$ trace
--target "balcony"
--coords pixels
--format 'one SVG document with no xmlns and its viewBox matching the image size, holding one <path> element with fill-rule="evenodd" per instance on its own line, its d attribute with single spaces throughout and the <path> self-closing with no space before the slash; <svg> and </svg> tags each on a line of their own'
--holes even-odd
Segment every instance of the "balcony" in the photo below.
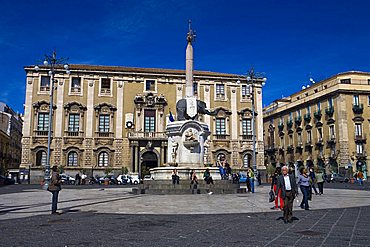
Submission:
<svg viewBox="0 0 370 247">
<path fill-rule="evenodd" d="M 80 94 L 81 92 L 81 88 L 79 87 L 72 87 L 71 90 L 71 94 Z"/>
<path fill-rule="evenodd" d="M 84 139 L 84 132 L 76 131 L 65 131 L 64 136 L 64 143 L 67 144 L 82 144 Z"/>
<path fill-rule="evenodd" d="M 318 138 L 317 143 L 316 141 L 316 146 L 323 146 L 323 139 L 322 138 Z"/>
<path fill-rule="evenodd" d="M 306 140 L 305 146 L 308 147 L 312 147 L 312 140 Z"/>
<path fill-rule="evenodd" d="M 34 134 L 36 137 L 43 136 L 48 136 L 48 130 L 36 130 L 35 129 Z"/>
<path fill-rule="evenodd" d="M 114 133 L 112 132 L 95 132 L 95 141 L 96 145 L 113 145 L 114 135 Z"/>
<path fill-rule="evenodd" d="M 302 149 L 303 147 L 303 145 L 302 141 L 298 141 L 300 142 L 297 142 L 297 144 L 296 148 L 298 149 Z"/>
<path fill-rule="evenodd" d="M 309 123 L 311 120 L 311 115 L 312 114 L 308 113 L 304 115 L 304 119 L 306 123 Z"/>
<path fill-rule="evenodd" d="M 366 143 L 366 136 L 362 135 L 356 135 L 355 138 L 355 142 L 358 143 Z"/>
<path fill-rule="evenodd" d="M 332 118 L 334 114 L 334 108 L 333 107 L 329 107 L 325 109 L 326 116 L 329 116 L 327 117 Z"/>
<path fill-rule="evenodd" d="M 50 87 L 48 86 L 40 86 L 40 92 L 49 92 L 50 91 Z"/>
<path fill-rule="evenodd" d="M 294 150 L 294 149 L 293 145 L 288 145 L 287 147 L 287 151 L 288 153 L 292 153 Z"/>
<path fill-rule="evenodd" d="M 287 124 L 287 128 L 290 129 L 291 129 L 293 125 L 293 121 L 292 120 L 288 120 L 286 124 Z"/>
<path fill-rule="evenodd" d="M 302 121 L 302 117 L 301 116 L 297 116 L 296 118 L 295 116 L 295 124 L 298 126 L 300 126 Z"/>
<path fill-rule="evenodd" d="M 353 112 L 356 114 L 362 114 L 363 112 L 363 104 L 354 104 L 352 108 Z"/>
<path fill-rule="evenodd" d="M 213 135 L 215 140 L 229 140 L 230 139 L 230 135 L 224 134 L 215 134 Z"/>
<path fill-rule="evenodd" d="M 100 93 L 100 95 L 111 95 L 111 89 L 109 88 L 101 88 Z"/>
<path fill-rule="evenodd" d="M 247 141 L 252 141 L 253 139 L 253 135 L 251 134 L 247 134 L 249 135 L 241 135 L 241 139 Z"/>
<path fill-rule="evenodd" d="M 314 112 L 314 116 L 317 121 L 320 121 L 322 116 L 321 110 L 318 110 Z"/>
<path fill-rule="evenodd" d="M 357 153 L 356 151 L 356 158 L 359 159 L 366 159 L 367 157 L 367 155 L 366 151 L 361 152 L 363 153 Z"/>
<path fill-rule="evenodd" d="M 335 144 L 336 143 L 336 139 L 335 135 L 329 135 L 327 138 L 327 143 L 330 144 Z"/>
<path fill-rule="evenodd" d="M 130 131 L 132 132 L 128 132 L 128 138 L 131 140 L 145 140 L 149 139 L 154 140 L 167 140 L 167 136 L 165 132 L 142 132 Z"/>
<path fill-rule="evenodd" d="M 271 145 L 266 145 L 265 148 L 266 152 L 269 153 L 274 153 L 277 149 L 275 146 L 275 144 L 269 144 Z"/>
</svg>

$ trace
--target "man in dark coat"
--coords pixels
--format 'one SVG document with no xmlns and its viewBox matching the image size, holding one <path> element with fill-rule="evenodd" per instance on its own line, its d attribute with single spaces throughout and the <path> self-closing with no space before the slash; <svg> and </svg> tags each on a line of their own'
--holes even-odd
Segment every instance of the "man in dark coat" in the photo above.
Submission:
<svg viewBox="0 0 370 247">
<path fill-rule="evenodd" d="M 281 189 L 281 196 L 284 201 L 284 214 L 283 212 L 284 223 L 291 223 L 292 221 L 292 217 L 293 205 L 294 199 L 298 193 L 298 189 L 295 178 L 293 174 L 288 174 L 288 170 L 289 170 L 287 166 L 283 166 L 282 169 L 282 174 L 278 177 L 277 182 L 277 187 L 276 191 L 280 191 L 278 190 Z"/>
<path fill-rule="evenodd" d="M 49 190 L 52 194 L 52 214 L 61 214 L 57 212 L 57 207 L 59 191 L 61 190 L 61 181 L 57 168 L 57 166 L 53 166 L 52 169 L 52 173 L 50 181 L 48 188 L 48 192 Z"/>
</svg>

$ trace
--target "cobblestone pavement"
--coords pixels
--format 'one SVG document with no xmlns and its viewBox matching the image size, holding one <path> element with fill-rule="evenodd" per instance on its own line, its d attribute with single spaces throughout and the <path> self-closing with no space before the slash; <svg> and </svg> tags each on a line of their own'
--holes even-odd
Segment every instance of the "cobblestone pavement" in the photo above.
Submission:
<svg viewBox="0 0 370 247">
<path fill-rule="evenodd" d="M 310 212 L 299 209 L 295 200 L 294 215 L 298 219 L 290 224 L 284 224 L 279 218 L 283 213 L 269 209 L 273 205 L 267 202 L 268 186 L 258 188 L 257 193 L 244 195 L 187 195 L 177 196 L 133 195 L 128 193 L 129 188 L 116 187 L 103 189 L 99 188 L 79 189 L 65 187 L 61 192 L 59 207 L 63 215 L 50 215 L 50 193 L 31 187 L 27 188 L 21 187 L 18 193 L 15 188 L 7 189 L 9 193 L 0 193 L 0 246 L 370 246 L 370 228 L 368 224 L 370 217 L 370 191 L 339 189 L 326 189 L 324 196 L 313 196 Z"/>
</svg>

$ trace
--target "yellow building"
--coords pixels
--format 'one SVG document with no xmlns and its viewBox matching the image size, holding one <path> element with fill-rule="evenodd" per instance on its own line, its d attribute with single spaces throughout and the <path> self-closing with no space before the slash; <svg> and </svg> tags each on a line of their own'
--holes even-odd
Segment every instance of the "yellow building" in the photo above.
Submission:
<svg viewBox="0 0 370 247">
<path fill-rule="evenodd" d="M 19 175 L 19 167 L 21 160 L 21 149 L 22 127 L 22 121 L 21 116 L 12 110 L 9 106 L 4 103 L 0 102 L 0 175 L 8 175 L 18 181 Z"/>
<path fill-rule="evenodd" d="M 170 111 L 176 119 L 176 102 L 185 96 L 185 71 L 181 70 L 82 65 L 70 65 L 71 75 L 64 74 L 61 67 L 54 76 L 57 81 L 54 96 L 54 105 L 51 153 L 51 164 L 61 167 L 66 173 L 73 175 L 82 170 L 89 175 L 101 174 L 113 170 L 117 173 L 126 168 L 131 172 L 138 173 L 141 168 L 143 174 L 150 168 L 167 164 L 167 137 L 165 131 L 169 119 Z M 262 95 L 262 80 L 256 80 L 253 87 L 248 86 L 245 77 L 237 75 L 202 71 L 194 71 L 194 91 L 198 98 L 206 103 L 208 108 L 217 112 L 217 116 L 201 115 L 200 120 L 208 124 L 212 133 L 209 142 L 209 151 L 204 163 L 212 163 L 224 157 L 233 167 L 252 166 L 252 154 L 251 95 L 254 95 L 256 118 L 257 165 L 260 170 L 264 168 L 262 116 Z M 25 67 L 27 78 L 23 138 L 22 167 L 31 167 L 31 176 L 34 182 L 38 181 L 42 176 L 47 154 L 48 115 L 49 109 L 50 79 L 47 68 L 42 66 L 37 72 L 32 65 Z"/>
<path fill-rule="evenodd" d="M 290 96 L 275 101 L 263 110 L 265 153 L 265 164 L 271 164 L 275 165 L 279 163 L 305 165 L 314 165 L 320 168 L 325 168 L 327 173 L 336 172 L 350 176 L 352 171 L 361 170 L 366 174 L 370 167 L 367 152 L 370 146 L 366 139 L 369 134 L 370 108 L 370 73 L 350 71 L 338 74 L 322 81 L 313 84 Z"/>
</svg>

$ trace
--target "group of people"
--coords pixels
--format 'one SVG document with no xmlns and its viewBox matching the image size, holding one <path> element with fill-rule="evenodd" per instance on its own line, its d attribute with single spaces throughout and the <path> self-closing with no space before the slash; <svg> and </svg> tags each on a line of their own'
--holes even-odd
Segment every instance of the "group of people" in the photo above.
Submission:
<svg viewBox="0 0 370 247">
<path fill-rule="evenodd" d="M 81 176 L 78 172 L 75 176 L 75 185 L 79 185 L 83 184 L 82 185 L 86 184 L 87 177 L 86 173 L 85 175 L 83 172 Z"/>
<path fill-rule="evenodd" d="M 285 212 L 283 215 L 284 223 L 292 222 L 292 210 L 294 198 L 298 196 L 298 184 L 300 189 L 303 196 L 300 205 L 301 208 L 305 210 L 309 210 L 309 200 L 311 200 L 312 194 L 312 189 L 315 193 L 315 195 L 321 195 L 324 193 L 323 188 L 324 188 L 325 174 L 317 169 L 315 172 L 314 168 L 307 169 L 303 167 L 299 168 L 299 173 L 296 181 L 296 178 L 293 172 L 289 172 L 289 169 L 286 165 L 281 168 L 276 168 L 276 169 L 272 177 L 271 188 L 275 195 L 275 205 L 270 209 L 280 209 Z M 318 191 L 316 188 L 315 183 L 318 187 Z"/>
</svg>

